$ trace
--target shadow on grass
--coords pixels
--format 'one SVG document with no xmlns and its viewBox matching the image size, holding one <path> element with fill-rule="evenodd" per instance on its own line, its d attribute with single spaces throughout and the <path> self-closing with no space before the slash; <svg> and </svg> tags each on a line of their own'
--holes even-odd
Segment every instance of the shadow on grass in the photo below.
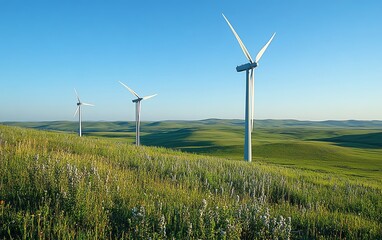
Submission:
<svg viewBox="0 0 382 240">
<path fill-rule="evenodd" d="M 134 138 L 135 140 L 135 133 L 123 132 L 100 132 L 92 131 L 94 132 L 88 131 L 90 132 L 83 132 L 83 135 L 97 137 L 117 138 Z"/>
<path fill-rule="evenodd" d="M 192 141 L 187 139 L 197 130 L 192 128 L 184 128 L 186 129 L 181 129 L 165 131 L 160 131 L 151 133 L 147 135 L 141 137 L 141 141 L 143 145 L 150 146 L 160 146 L 170 148 L 179 148 L 193 146 L 205 146 L 212 145 L 212 143 L 208 141 Z"/>
<path fill-rule="evenodd" d="M 155 132 L 141 137 L 141 144 L 148 146 L 157 146 L 169 148 L 173 148 L 181 150 L 186 152 L 199 153 L 209 153 L 218 151 L 222 151 L 226 148 L 221 146 L 216 146 L 214 142 L 210 141 L 190 140 L 191 135 L 198 129 L 192 128 L 184 128 L 186 129 L 181 129 L 165 131 Z"/>
<path fill-rule="evenodd" d="M 378 132 L 376 133 L 359 134 L 351 135 L 345 135 L 331 138 L 313 139 L 312 140 L 316 141 L 320 141 L 331 142 L 339 146 L 348 147 L 360 148 L 371 149 L 381 149 L 382 147 L 382 132 Z"/>
</svg>

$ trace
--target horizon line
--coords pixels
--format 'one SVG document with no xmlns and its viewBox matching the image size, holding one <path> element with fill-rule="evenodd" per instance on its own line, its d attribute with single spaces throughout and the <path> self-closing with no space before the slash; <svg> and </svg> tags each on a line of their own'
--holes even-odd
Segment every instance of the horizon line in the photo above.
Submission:
<svg viewBox="0 0 382 240">
<path fill-rule="evenodd" d="M 335 121 L 339 122 L 356 121 L 365 121 L 369 122 L 376 121 L 381 121 L 382 123 L 382 119 L 336 119 L 314 120 L 302 119 L 284 118 L 286 119 L 280 118 L 265 118 L 263 119 L 253 119 L 256 121 L 288 121 L 309 122 L 322 122 Z M 189 120 L 181 119 L 177 119 L 155 120 L 141 120 L 141 122 L 156 122 L 177 121 L 196 121 L 217 120 L 228 120 L 241 121 L 245 121 L 245 119 L 231 118 L 206 118 L 204 119 L 187 119 Z M 78 122 L 75 120 L 8 120 L 4 121 L 0 121 L 0 123 L 21 122 Z M 135 122 L 135 120 L 86 120 L 88 121 L 83 121 L 86 122 Z"/>
</svg>

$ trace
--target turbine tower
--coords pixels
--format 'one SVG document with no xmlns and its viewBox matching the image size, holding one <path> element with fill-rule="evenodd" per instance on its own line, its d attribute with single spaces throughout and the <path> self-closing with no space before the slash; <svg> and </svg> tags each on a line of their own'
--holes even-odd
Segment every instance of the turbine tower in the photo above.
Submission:
<svg viewBox="0 0 382 240">
<path fill-rule="evenodd" d="M 249 63 L 244 64 L 236 67 L 237 72 L 246 71 L 246 96 L 245 119 L 245 139 L 244 156 L 244 160 L 251 162 L 252 160 L 252 154 L 251 133 L 253 131 L 254 123 L 254 69 L 258 66 L 258 62 L 269 45 L 273 39 L 276 33 L 274 33 L 270 39 L 263 47 L 258 53 L 254 62 L 245 46 L 236 32 L 226 17 L 222 14 L 225 20 L 229 26 L 240 46 Z"/>
<path fill-rule="evenodd" d="M 75 88 L 74 90 L 78 101 L 77 104 L 77 108 L 74 114 L 74 118 L 78 112 L 79 118 L 79 131 L 78 133 L 81 138 L 82 135 L 82 118 L 81 107 L 82 105 L 87 106 L 95 106 L 92 104 L 81 102 L 81 101 L 77 92 Z"/>
<path fill-rule="evenodd" d="M 146 100 L 156 96 L 157 94 L 152 95 L 143 97 L 139 97 L 139 95 L 125 84 L 119 81 L 120 85 L 121 84 L 133 94 L 133 95 L 138 98 L 131 101 L 136 104 L 136 145 L 139 146 L 140 144 L 140 120 L 141 102 L 142 100 Z"/>
</svg>

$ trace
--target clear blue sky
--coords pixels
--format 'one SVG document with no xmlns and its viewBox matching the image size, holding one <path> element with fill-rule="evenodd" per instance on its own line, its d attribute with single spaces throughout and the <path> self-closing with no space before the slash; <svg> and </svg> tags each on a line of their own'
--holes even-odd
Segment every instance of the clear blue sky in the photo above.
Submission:
<svg viewBox="0 0 382 240">
<path fill-rule="evenodd" d="M 311 1 L 302 0 L 238 1 L 219 0 L 167 1 L 100 1 L 90 0 L 42 1 L 0 0 L 0 121 L 73 120 L 76 101 L 73 88 L 77 89 L 83 101 L 92 103 L 97 106 L 84 109 L 83 120 L 134 120 L 134 107 L 131 94 L 117 82 L 122 81 L 143 96 L 158 93 L 158 97 L 142 102 L 142 120 L 226 118 L 244 119 L 245 73 L 237 73 L 234 67 L 247 62 L 221 14 L 226 14 L 253 57 L 274 32 L 278 33 L 261 60 L 255 74 L 255 118 L 316 120 L 335 119 L 382 119 L 382 1 L 331 0 Z"/>
</svg>

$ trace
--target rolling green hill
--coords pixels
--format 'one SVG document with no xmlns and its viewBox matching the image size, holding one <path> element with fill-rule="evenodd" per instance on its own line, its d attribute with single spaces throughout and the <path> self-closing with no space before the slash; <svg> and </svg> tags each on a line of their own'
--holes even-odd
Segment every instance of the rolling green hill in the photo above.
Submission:
<svg viewBox="0 0 382 240">
<path fill-rule="evenodd" d="M 367 178 L 355 176 L 352 181 L 347 175 L 326 172 L 323 163 L 332 161 L 333 154 L 342 161 L 342 156 L 357 153 L 353 148 L 332 145 L 327 142 L 303 141 L 288 133 L 283 141 L 276 138 L 280 133 L 268 133 L 266 129 L 258 135 L 269 136 L 256 144 L 264 147 L 257 149 L 256 158 L 273 153 L 272 158 L 293 158 L 322 167 L 322 171 L 305 170 L 297 167 L 279 166 L 263 161 L 250 163 L 187 153 L 154 147 L 138 147 L 126 143 L 125 138 L 89 137 L 80 138 L 73 134 L 34 130 L 0 125 L 0 239 L 96 239 L 277 239 L 382 239 L 382 192 L 380 185 L 371 183 Z M 202 132 L 193 136 L 200 128 L 169 133 L 194 142 L 204 138 Z M 329 133 L 304 130 L 308 139 L 315 135 L 325 136 Z M 231 136 L 239 134 L 239 130 L 221 134 Z M 362 158 L 364 152 L 360 151 L 355 157 Z M 210 142 L 223 141 L 218 136 Z M 208 136 L 214 133 L 201 131 Z M 319 165 L 312 160 L 320 161 Z"/>
<path fill-rule="evenodd" d="M 325 172 L 346 177 L 352 181 L 362 181 L 378 187 L 382 186 L 382 121 L 325 121 L 321 122 L 286 120 L 260 120 L 255 122 L 255 129 L 252 135 L 253 153 L 253 161 L 302 169 L 315 172 Z M 244 139 L 243 120 L 238 120 L 207 119 L 199 121 L 177 121 L 143 122 L 141 130 L 141 141 L 143 145 L 164 147 L 194 153 L 220 157 L 235 160 L 242 160 Z M 135 142 L 135 122 L 84 122 L 84 128 L 85 136 L 108 138 L 129 143 Z M 4 124 L 40 129 L 69 132 L 76 132 L 77 122 L 44 122 L 36 123 L 20 122 L 12 123 L 8 122 Z"/>
</svg>

